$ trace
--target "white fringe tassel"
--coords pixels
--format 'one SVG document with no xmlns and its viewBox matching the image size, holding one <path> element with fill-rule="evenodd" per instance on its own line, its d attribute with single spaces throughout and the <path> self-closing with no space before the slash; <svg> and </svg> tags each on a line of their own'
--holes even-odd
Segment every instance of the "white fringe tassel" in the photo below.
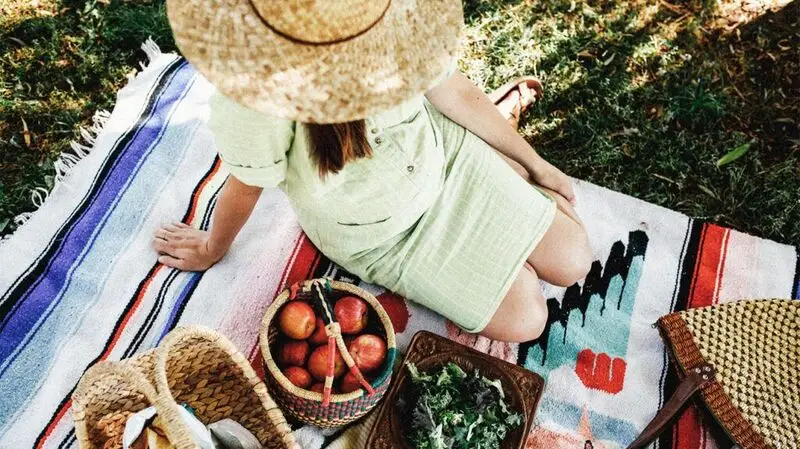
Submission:
<svg viewBox="0 0 800 449">
<path fill-rule="evenodd" d="M 93 115 L 92 124 L 89 128 L 80 127 L 81 141 L 74 141 L 70 142 L 71 153 L 63 152 L 54 164 L 55 173 L 53 191 L 63 184 L 76 165 L 92 151 L 98 137 L 102 132 L 111 115 L 110 111 L 100 110 Z M 13 220 L 17 227 L 24 226 L 49 198 L 50 192 L 42 187 L 37 187 L 31 194 L 31 202 L 36 209 L 31 212 L 27 212 L 17 215 Z M 161 55 L 161 50 L 152 38 L 148 38 L 141 46 L 147 57 L 147 62 L 140 62 L 140 67 L 143 72 L 154 59 Z M 0 246 L 4 243 L 11 235 L 0 236 Z M 138 72 L 129 75 L 129 81 L 137 76 Z"/>
</svg>

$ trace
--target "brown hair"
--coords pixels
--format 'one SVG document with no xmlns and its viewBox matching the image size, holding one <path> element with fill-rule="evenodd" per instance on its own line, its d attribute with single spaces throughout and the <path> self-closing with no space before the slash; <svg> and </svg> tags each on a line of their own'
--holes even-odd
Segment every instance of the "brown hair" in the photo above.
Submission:
<svg viewBox="0 0 800 449">
<path fill-rule="evenodd" d="M 338 173 L 347 163 L 360 158 L 372 156 L 372 151 L 367 138 L 365 121 L 363 119 L 354 121 L 334 124 L 306 124 L 310 140 L 310 156 L 317 166 L 322 179 L 329 173 Z"/>
</svg>

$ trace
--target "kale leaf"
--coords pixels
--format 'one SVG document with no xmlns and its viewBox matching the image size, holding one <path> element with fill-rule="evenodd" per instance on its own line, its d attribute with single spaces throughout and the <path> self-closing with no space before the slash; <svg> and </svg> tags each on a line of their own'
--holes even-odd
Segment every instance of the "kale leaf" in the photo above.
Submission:
<svg viewBox="0 0 800 449">
<path fill-rule="evenodd" d="M 410 406 L 411 427 L 408 439 L 412 446 L 418 449 L 499 449 L 502 442 L 509 432 L 523 424 L 523 415 L 509 409 L 500 381 L 488 379 L 480 374 L 477 370 L 470 374 L 454 363 L 450 363 L 430 372 L 420 372 L 413 363 L 406 363 L 412 382 L 408 397 L 404 402 Z"/>
</svg>

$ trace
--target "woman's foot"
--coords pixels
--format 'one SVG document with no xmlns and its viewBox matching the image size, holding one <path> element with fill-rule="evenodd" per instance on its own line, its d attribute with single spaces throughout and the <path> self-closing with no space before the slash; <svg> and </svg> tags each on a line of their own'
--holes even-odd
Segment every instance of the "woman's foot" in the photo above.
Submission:
<svg viewBox="0 0 800 449">
<path fill-rule="evenodd" d="M 541 82 L 534 78 L 528 77 L 524 77 L 505 84 L 488 95 L 503 115 L 516 130 L 518 128 L 520 116 L 543 94 Z"/>
</svg>

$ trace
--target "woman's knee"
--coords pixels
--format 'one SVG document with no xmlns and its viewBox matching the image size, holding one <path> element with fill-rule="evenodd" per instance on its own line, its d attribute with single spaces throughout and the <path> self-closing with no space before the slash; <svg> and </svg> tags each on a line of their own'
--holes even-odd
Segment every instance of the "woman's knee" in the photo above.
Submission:
<svg viewBox="0 0 800 449">
<path fill-rule="evenodd" d="M 520 342 L 533 340 L 539 337 L 544 330 L 548 314 L 547 306 L 542 294 L 538 279 L 534 271 L 526 263 L 526 267 L 521 271 L 490 321 L 481 333 L 485 337 L 495 340 L 514 342 Z"/>
<path fill-rule="evenodd" d="M 593 260 L 593 256 L 585 228 L 579 223 L 573 220 L 559 210 L 550 227 L 528 260 L 535 269 L 540 278 L 554 285 L 567 287 L 585 278 L 591 267 Z"/>
<path fill-rule="evenodd" d="M 584 235 L 571 245 L 565 248 L 565 253 L 563 258 L 560 262 L 560 269 L 556 272 L 554 277 L 549 281 L 555 285 L 564 287 L 568 287 L 586 278 L 591 268 L 593 261 L 593 255 L 584 231 Z"/>
</svg>

